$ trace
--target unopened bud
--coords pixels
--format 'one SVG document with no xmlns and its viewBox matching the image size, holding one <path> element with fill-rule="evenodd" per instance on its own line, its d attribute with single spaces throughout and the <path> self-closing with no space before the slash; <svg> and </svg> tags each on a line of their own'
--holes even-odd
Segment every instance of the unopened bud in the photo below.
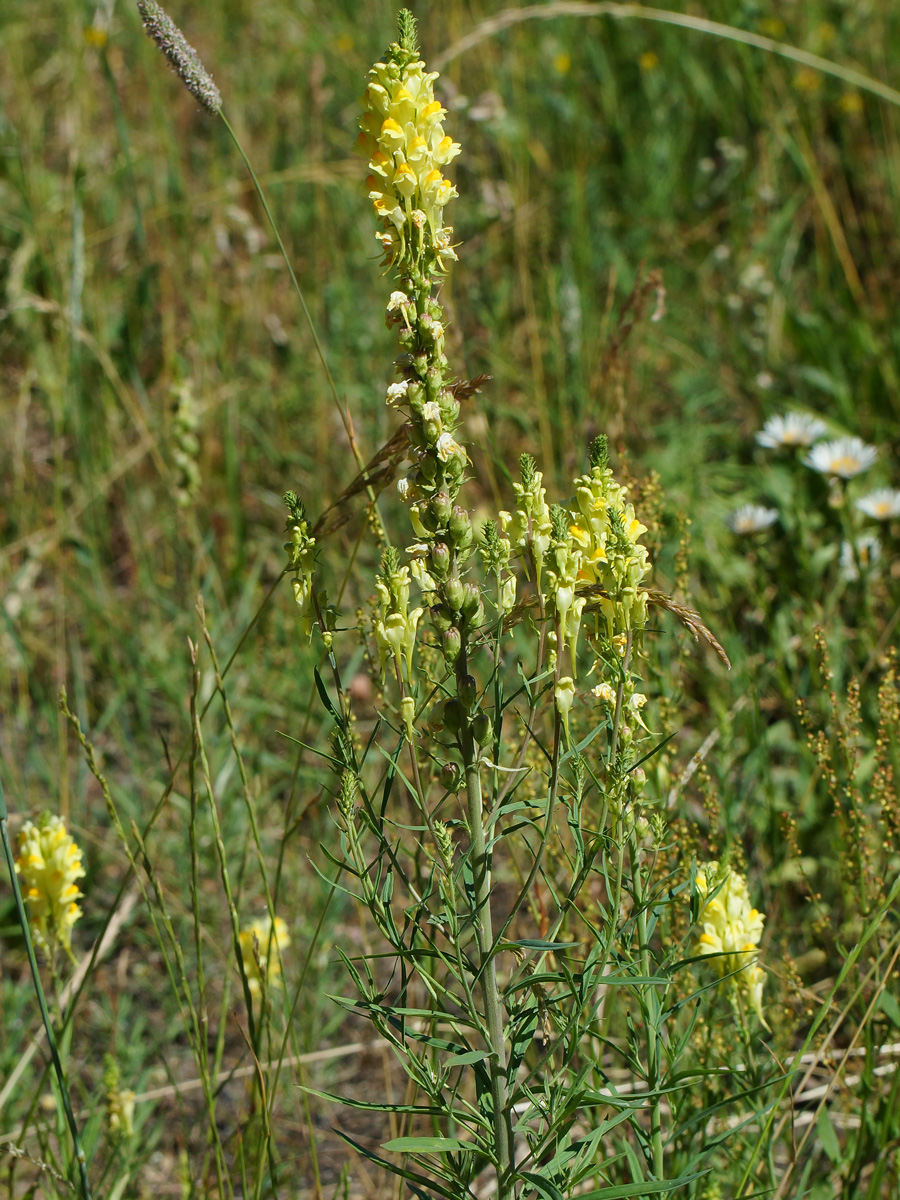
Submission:
<svg viewBox="0 0 900 1200">
<path fill-rule="evenodd" d="M 414 741 L 415 699 L 411 696 L 406 696 L 400 701 L 401 715 L 407 735 L 410 741 Z"/>
</svg>

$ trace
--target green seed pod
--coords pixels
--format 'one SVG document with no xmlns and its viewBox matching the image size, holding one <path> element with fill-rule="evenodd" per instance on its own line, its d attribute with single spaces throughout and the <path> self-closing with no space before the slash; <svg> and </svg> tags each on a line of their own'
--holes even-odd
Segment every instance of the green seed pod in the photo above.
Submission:
<svg viewBox="0 0 900 1200">
<path fill-rule="evenodd" d="M 446 578 L 450 565 L 451 557 L 449 547 L 443 542 L 436 542 L 431 548 L 429 564 L 429 568 L 431 572 L 436 578 L 441 579 Z"/>
<path fill-rule="evenodd" d="M 475 678 L 470 675 L 465 675 L 460 678 L 458 682 L 457 691 L 460 702 L 468 712 L 473 710 L 477 701 L 477 684 Z"/>
<path fill-rule="evenodd" d="M 473 582 L 467 582 L 464 588 L 465 594 L 461 606 L 461 610 L 465 616 L 471 619 L 477 612 L 481 605 L 481 599 L 480 588 Z"/>
<path fill-rule="evenodd" d="M 465 509 L 456 504 L 453 508 L 449 519 L 448 526 L 451 539 L 456 545 L 467 544 L 472 540 L 471 522 L 468 514 Z"/>
<path fill-rule="evenodd" d="M 432 622 L 438 632 L 443 632 L 450 628 L 453 623 L 453 616 L 447 606 L 442 604 L 437 604 L 432 607 L 430 611 Z"/>
<path fill-rule="evenodd" d="M 436 522 L 435 528 L 442 528 L 446 526 L 450 518 L 452 510 L 452 506 L 450 498 L 446 491 L 439 491 L 431 498 L 429 506 Z"/>
<path fill-rule="evenodd" d="M 440 778 L 441 786 L 450 792 L 454 792 L 458 790 L 461 782 L 461 773 L 458 766 L 453 763 L 447 762 L 442 765 L 440 772 Z"/>
<path fill-rule="evenodd" d="M 466 593 L 465 586 L 458 577 L 448 579 L 444 587 L 444 596 L 449 607 L 455 612 L 461 611 Z"/>
<path fill-rule="evenodd" d="M 430 399 L 438 399 L 443 382 L 443 373 L 434 366 L 430 366 L 425 377 L 426 379 L 426 388 Z M 431 332 L 429 328 L 428 334 L 429 340 L 431 337 Z"/>
<path fill-rule="evenodd" d="M 433 734 L 440 732 L 443 728 L 444 723 L 443 712 L 443 704 L 436 704 L 430 711 L 426 722 L 426 726 L 429 732 Z"/>
<path fill-rule="evenodd" d="M 452 626 L 442 634 L 442 649 L 445 660 L 450 667 L 455 666 L 462 648 L 462 640 L 460 632 L 458 628 Z"/>
<path fill-rule="evenodd" d="M 463 726 L 465 719 L 465 712 L 457 699 L 453 698 L 445 702 L 443 710 L 444 728 L 451 733 L 458 733 Z"/>
<path fill-rule="evenodd" d="M 480 712 L 474 719 L 472 723 L 472 733 L 475 740 L 478 745 L 484 745 L 488 740 L 491 734 L 491 721 L 486 713 Z"/>
</svg>

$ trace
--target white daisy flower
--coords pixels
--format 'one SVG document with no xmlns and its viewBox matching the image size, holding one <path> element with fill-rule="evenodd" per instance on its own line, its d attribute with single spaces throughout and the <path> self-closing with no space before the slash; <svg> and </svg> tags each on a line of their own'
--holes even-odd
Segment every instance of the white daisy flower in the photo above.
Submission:
<svg viewBox="0 0 900 1200">
<path fill-rule="evenodd" d="M 855 501 L 855 506 L 867 515 L 878 520 L 888 520 L 900 516 L 900 490 L 888 488 L 880 488 Z"/>
<path fill-rule="evenodd" d="M 732 531 L 740 535 L 747 535 L 767 529 L 777 521 L 779 515 L 777 510 L 754 504 L 747 504 L 734 511 L 725 519 Z"/>
<path fill-rule="evenodd" d="M 822 474 L 849 479 L 861 473 L 875 462 L 878 449 L 865 443 L 859 437 L 844 437 L 839 439 L 820 443 L 814 446 L 804 460 L 805 465 Z"/>
<path fill-rule="evenodd" d="M 866 534 L 857 539 L 853 545 L 847 540 L 842 543 L 839 564 L 841 577 L 848 581 L 856 581 L 859 577 L 858 562 L 864 570 L 872 568 L 879 561 L 881 554 L 881 543 L 879 538 L 874 535 Z"/>
<path fill-rule="evenodd" d="M 757 443 L 766 448 L 775 448 L 799 446 L 806 447 L 810 446 L 826 433 L 826 426 L 823 421 L 807 414 L 793 412 L 783 416 L 773 416 L 766 421 L 762 431 L 756 435 Z"/>
</svg>

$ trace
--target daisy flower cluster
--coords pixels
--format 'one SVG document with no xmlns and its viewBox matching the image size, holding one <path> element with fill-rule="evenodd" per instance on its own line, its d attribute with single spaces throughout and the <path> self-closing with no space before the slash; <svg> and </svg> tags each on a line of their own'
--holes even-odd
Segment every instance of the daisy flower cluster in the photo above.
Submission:
<svg viewBox="0 0 900 1200">
<path fill-rule="evenodd" d="M 776 450 L 792 449 L 805 452 L 800 461 L 806 466 L 829 480 L 834 504 L 839 507 L 844 505 L 843 486 L 873 466 L 878 458 L 878 449 L 855 436 L 826 439 L 827 426 L 820 418 L 800 411 L 770 417 L 756 437 L 757 444 L 767 449 Z M 868 568 L 879 560 L 882 542 L 873 534 L 865 534 L 852 540 L 846 539 L 842 542 L 839 564 L 842 577 L 848 580 L 859 579 L 860 565 Z M 745 504 L 726 516 L 726 522 L 735 534 L 746 536 L 766 531 L 779 520 L 779 510 L 756 504 Z M 900 490 L 884 486 L 854 500 L 853 507 L 870 519 L 885 522 L 900 517 Z"/>
<path fill-rule="evenodd" d="M 77 902 L 82 896 L 77 881 L 86 875 L 82 863 L 82 852 L 68 832 L 61 817 L 44 812 L 36 823 L 27 820 L 18 835 L 18 855 L 15 862 L 16 870 L 23 880 L 25 900 L 28 906 L 31 929 L 36 945 L 46 953 L 51 953 L 59 944 L 71 958 L 71 934 L 74 924 L 83 914 Z"/>
<path fill-rule="evenodd" d="M 696 888 L 702 900 L 697 923 L 699 931 L 696 942 L 696 954 L 714 955 L 713 964 L 720 977 L 730 976 L 734 985 L 743 991 L 751 1008 L 765 1026 L 762 1008 L 762 994 L 766 972 L 757 964 L 758 948 L 763 929 L 764 917 L 750 902 L 746 881 L 739 873 L 714 861 L 697 867 Z"/>
</svg>

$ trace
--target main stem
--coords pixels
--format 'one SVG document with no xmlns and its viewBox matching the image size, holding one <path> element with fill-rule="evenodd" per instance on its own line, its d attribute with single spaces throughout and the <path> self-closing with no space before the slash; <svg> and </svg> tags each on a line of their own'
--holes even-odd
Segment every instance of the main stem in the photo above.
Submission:
<svg viewBox="0 0 900 1200">
<path fill-rule="evenodd" d="M 475 928 L 479 965 L 479 983 L 484 1005 L 491 1053 L 491 1086 L 498 1183 L 498 1200 L 505 1200 L 512 1195 L 512 1138 L 508 1107 L 507 1056 L 503 1025 L 502 1002 L 498 985 L 493 945 L 492 917 L 490 900 L 491 876 L 485 836 L 482 787 L 476 749 L 471 729 L 468 725 L 462 732 L 461 745 L 465 775 L 468 820 L 475 895 Z"/>
<path fill-rule="evenodd" d="M 647 1026 L 647 1085 L 651 1095 L 650 1108 L 650 1137 L 654 1177 L 658 1180 L 664 1180 L 664 1152 L 661 1121 L 661 1102 L 659 1094 L 660 1078 L 660 1047 L 658 999 L 654 984 L 645 984 L 649 1003 L 645 1007 Z M 636 839 L 632 833 L 632 853 L 636 871 L 638 913 L 637 924 L 642 975 L 646 978 L 651 977 L 652 971 L 647 923 L 646 895 Z"/>
</svg>

